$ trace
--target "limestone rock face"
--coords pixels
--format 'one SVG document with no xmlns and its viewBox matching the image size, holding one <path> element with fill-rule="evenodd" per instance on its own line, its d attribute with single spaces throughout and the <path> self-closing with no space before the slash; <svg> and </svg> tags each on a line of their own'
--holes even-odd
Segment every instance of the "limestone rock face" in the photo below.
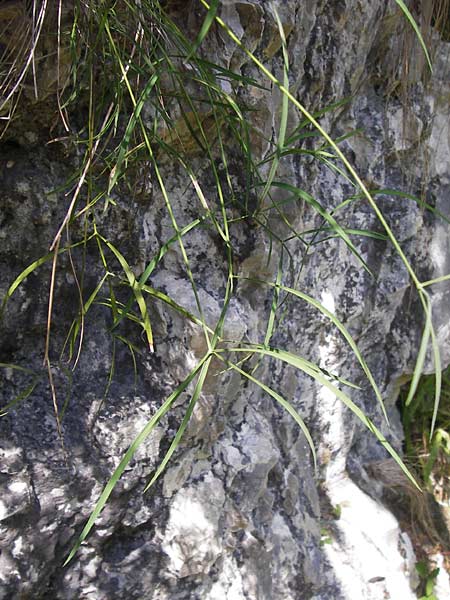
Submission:
<svg viewBox="0 0 450 600">
<path fill-rule="evenodd" d="M 50 352 L 53 379 L 60 407 L 63 448 L 56 421 L 47 371 L 43 366 L 52 260 L 35 269 L 10 297 L 0 325 L 1 399 L 2 408 L 32 386 L 31 395 L 13 406 L 0 420 L 0 599 L 117 600 L 300 600 L 415 598 L 414 554 L 409 538 L 380 500 L 380 484 L 372 478 L 367 465 L 387 458 L 385 450 L 342 402 L 307 375 L 275 359 L 263 359 L 255 374 L 292 404 L 308 425 L 318 452 L 318 468 L 315 472 L 307 440 L 298 425 L 267 393 L 218 361 L 212 365 L 181 443 L 155 487 L 142 492 L 166 452 L 184 416 L 191 395 L 185 391 L 129 463 L 89 537 L 68 566 L 61 567 L 105 485 L 132 441 L 207 350 L 202 329 L 153 297 L 148 303 L 154 331 L 155 353 L 149 353 L 134 323 L 122 323 L 121 335 L 129 344 L 111 336 L 111 310 L 99 301 L 86 316 L 82 350 L 74 373 L 60 354 L 72 322 L 79 314 L 78 276 L 84 263 L 83 290 L 85 303 L 104 275 L 94 240 L 81 252 L 61 253 L 58 264 Z M 349 101 L 322 116 L 320 122 L 335 139 L 354 131 L 341 147 L 371 190 L 402 190 L 423 199 L 441 213 L 450 215 L 449 44 L 436 39 L 435 69 L 426 83 L 412 83 L 407 112 L 400 96 L 389 91 L 383 62 L 392 50 L 385 30 L 397 6 L 384 0 L 299 1 L 226 0 L 220 13 L 238 37 L 281 80 L 284 74 L 276 10 L 288 40 L 290 91 L 313 113 L 347 97 Z M 243 278 L 276 280 L 281 251 L 274 237 L 285 239 L 283 283 L 315 298 L 344 323 L 357 342 L 381 390 L 391 422 L 390 429 L 350 347 L 327 318 L 299 298 L 289 298 L 270 344 L 294 353 L 362 387 L 348 391 L 352 399 L 400 452 L 403 434 L 395 402 L 401 384 L 413 371 L 424 321 L 420 303 L 403 262 L 384 237 L 351 237 L 371 272 L 364 270 L 342 240 L 332 237 L 308 248 L 291 233 L 315 230 L 323 221 L 307 202 L 291 202 L 280 212 L 267 210 L 267 227 L 237 223 L 231 233 L 235 247 L 236 287 L 225 319 L 223 338 L 234 343 L 263 343 L 274 289 Z M 70 204 L 66 183 L 81 165 L 77 148 L 50 141 L 53 109 L 37 105 L 11 125 L 0 145 L 0 290 L 2 299 L 19 272 L 46 254 Z M 173 244 L 148 282 L 197 316 L 199 300 L 208 326 L 215 327 L 223 306 L 227 274 L 226 252 L 213 228 L 196 227 L 184 238 L 198 292 L 196 300 L 179 246 Z M 119 193 L 113 206 L 98 216 L 102 235 L 121 251 L 137 277 L 175 231 L 154 177 L 143 196 Z M 408 259 L 424 282 L 450 272 L 449 225 L 411 199 L 380 194 L 376 199 Z M 267 86 L 239 90 L 239 98 L 249 109 L 256 153 L 263 159 L 279 129 L 281 94 L 221 29 L 214 26 L 202 46 L 203 57 Z M 358 191 L 338 171 L 303 154 L 281 160 L 275 179 L 307 191 L 329 212 Z M 163 174 L 181 228 L 203 213 L 197 195 L 179 166 L 168 163 Z M 450 286 L 444 282 L 429 289 L 443 362 L 450 360 Z M 383 234 L 383 229 L 368 203 L 361 198 L 335 213 L 341 226 Z M 203 14 L 199 7 L 168 2 L 167 9 L 176 21 L 195 32 Z M 203 169 L 202 155 L 194 157 L 203 188 L 214 191 L 214 179 Z M 287 125 L 291 131 L 303 118 L 291 108 Z M 236 186 L 244 186 L 241 163 L 234 163 Z M 75 224 L 70 236 L 74 243 L 83 237 L 82 227 Z M 110 254 L 108 268 L 117 274 L 121 268 Z M 272 195 L 281 205 L 285 197 L 280 187 Z"/>
</svg>

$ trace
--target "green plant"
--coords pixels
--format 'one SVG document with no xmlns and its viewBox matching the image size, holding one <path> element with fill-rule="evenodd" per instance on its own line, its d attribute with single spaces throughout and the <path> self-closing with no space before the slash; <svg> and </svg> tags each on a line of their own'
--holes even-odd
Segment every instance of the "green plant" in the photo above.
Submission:
<svg viewBox="0 0 450 600">
<path fill-rule="evenodd" d="M 435 582 L 440 570 L 439 568 L 435 568 L 430 571 L 427 563 L 423 561 L 419 561 L 415 566 L 417 572 L 421 580 L 422 595 L 421 595 L 419 600 L 438 600 L 434 593 Z"/>
<path fill-rule="evenodd" d="M 292 259 L 287 242 L 295 238 L 306 247 L 304 260 L 313 246 L 338 237 L 366 273 L 371 273 L 354 242 L 355 235 L 388 240 L 401 258 L 416 289 L 425 314 L 425 326 L 407 403 L 415 395 L 430 341 L 432 346 L 436 371 L 434 406 L 430 430 L 434 429 L 440 394 L 440 362 L 427 287 L 436 281 L 420 281 L 375 200 L 388 190 L 370 191 L 338 145 L 345 139 L 333 140 L 320 123 L 321 117 L 339 105 L 310 113 L 289 90 L 289 60 L 283 24 L 274 10 L 283 62 L 281 81 L 245 46 L 217 14 L 218 2 L 200 2 L 207 12 L 194 42 L 186 38 L 157 0 L 74 3 L 72 23 L 66 29 L 58 11 L 58 53 L 69 52 L 73 58 L 68 85 L 57 86 L 58 106 L 64 126 L 69 132 L 71 108 L 76 101 L 87 105 L 87 119 L 74 141 L 84 154 L 78 171 L 68 185 L 73 190 L 65 216 L 56 233 L 49 253 L 35 261 L 12 282 L 1 305 L 2 314 L 25 278 L 47 263 L 51 265 L 45 363 L 51 386 L 55 414 L 62 443 L 65 402 L 61 408 L 53 383 L 51 346 L 58 263 L 65 256 L 71 265 L 79 300 L 79 310 L 67 334 L 58 362 L 66 362 L 75 372 L 82 350 L 85 331 L 93 305 L 109 309 L 112 323 L 109 332 L 114 344 L 125 344 L 134 360 L 139 352 L 153 352 L 155 343 L 148 300 L 162 303 L 201 328 L 206 351 L 186 378 L 174 389 L 127 450 L 102 493 L 66 563 L 70 561 L 87 535 L 136 451 L 185 391 L 189 393 L 185 414 L 164 457 L 145 489 L 155 484 L 181 440 L 209 373 L 219 364 L 262 389 L 291 414 L 304 433 L 315 461 L 314 442 L 303 420 L 291 403 L 257 375 L 257 366 L 262 359 L 278 360 L 299 370 L 336 395 L 377 438 L 415 485 L 415 480 L 384 436 L 344 390 L 359 387 L 288 350 L 271 346 L 287 300 L 305 302 L 334 325 L 351 348 L 386 416 L 380 391 L 365 360 L 345 325 L 318 301 L 284 282 L 283 271 Z M 273 295 L 264 340 L 243 342 L 225 338 L 224 331 L 230 305 L 241 279 L 235 268 L 233 231 L 250 223 L 266 232 L 273 253 L 280 257 L 273 280 L 246 278 L 255 285 L 268 286 Z M 137 276 L 118 243 L 108 239 L 101 226 L 126 190 L 135 193 L 144 174 L 151 173 L 174 231 Z M 276 179 L 281 161 L 293 154 L 312 156 L 343 176 L 356 188 L 356 193 L 329 211 L 307 191 Z M 224 249 L 222 312 L 214 324 L 207 322 L 186 243 L 193 230 L 212 230 Z M 267 84 L 278 88 L 282 96 L 277 137 L 265 158 L 255 156 L 251 143 L 258 134 L 247 118 L 252 109 L 239 99 L 239 87 L 266 89 Z M 265 85 L 202 59 L 198 51 L 212 26 L 219 26 L 266 78 Z M 179 300 L 150 285 L 150 278 L 172 248 L 178 248 L 195 299 L 196 311 L 188 311 Z M 186 184 L 196 195 L 195 219 L 181 223 L 164 175 L 167 158 L 179 165 Z M 339 223 L 340 214 L 349 204 L 366 201 L 372 208 L 384 230 L 383 234 L 347 228 Z M 319 215 L 322 222 L 316 229 L 298 232 L 284 207 L 300 202 Z M 83 287 L 86 250 L 94 248 L 103 272 L 88 296 Z M 246 168 L 244 191 L 234 185 L 227 145 L 233 148 Z M 146 348 L 138 347 L 121 329 L 125 320 L 142 329 Z M 202 182 L 202 172 L 195 158 L 202 153 L 215 189 L 213 199 Z M 269 223 L 276 214 L 290 233 L 280 238 Z M 298 124 L 288 130 L 288 110 L 297 110 Z M 312 149 L 301 145 L 310 138 L 318 142 Z M 114 355 L 105 394 L 114 375 Z M 414 21 L 403 3 L 398 2 L 413 26 Z M 17 397 L 3 412 L 32 392 Z M 279 191 L 285 195 L 282 201 L 276 199 Z M 43 1 L 39 15 L 48 8 Z M 82 268 L 74 268 L 75 256 Z M 224 81 L 232 93 L 224 92 Z M 30 52 L 38 52 L 37 42 Z"/>
<path fill-rule="evenodd" d="M 405 434 L 405 448 L 407 456 L 412 463 L 419 464 L 423 482 L 436 496 L 441 501 L 445 501 L 448 497 L 450 490 L 449 486 L 450 446 L 450 369 L 449 367 L 442 372 L 442 386 L 440 403 L 436 419 L 436 425 L 434 431 L 430 431 L 433 415 L 432 401 L 435 391 L 435 381 L 432 375 L 423 375 L 411 403 L 406 404 L 406 392 L 403 392 L 400 398 L 402 405 L 402 418 Z"/>
<path fill-rule="evenodd" d="M 322 527 L 320 530 L 321 537 L 320 542 L 320 546 L 330 545 L 333 543 L 333 539 L 331 534 L 330 531 L 326 528 Z"/>
</svg>

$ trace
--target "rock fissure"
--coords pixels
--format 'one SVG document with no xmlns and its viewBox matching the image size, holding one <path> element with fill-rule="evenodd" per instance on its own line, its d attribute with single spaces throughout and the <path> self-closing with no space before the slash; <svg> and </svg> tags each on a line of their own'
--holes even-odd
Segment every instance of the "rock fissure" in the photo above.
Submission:
<svg viewBox="0 0 450 600">
<path fill-rule="evenodd" d="M 38 103 L 35 99 L 31 75 L 0 143 L 0 292 L 3 299 L 20 271 L 46 254 L 77 187 L 71 174 L 85 165 L 84 143 L 104 108 L 100 84 L 108 101 L 119 97 L 116 123 L 82 189 L 56 271 L 51 351 L 69 466 L 65 466 L 42 362 L 45 343 L 51 260 L 34 270 L 9 298 L 0 325 L 0 407 L 6 406 L 37 378 L 36 386 L 2 416 L 0 451 L 0 599 L 61 600 L 303 600 L 415 598 L 414 557 L 403 523 L 369 469 L 387 456 L 375 439 L 328 388 L 274 357 L 250 356 L 253 343 L 289 351 L 342 378 L 361 385 L 362 391 L 341 386 L 399 451 L 404 438 L 396 405 L 399 379 L 413 371 L 424 320 L 405 268 L 364 199 L 342 204 L 359 192 L 337 169 L 331 151 L 291 107 L 286 115 L 290 154 L 277 149 L 283 98 L 217 24 L 213 24 L 198 52 L 203 62 L 179 67 L 183 44 L 158 11 L 133 34 L 119 27 L 113 10 L 109 15 L 124 50 L 153 36 L 149 49 L 169 64 L 153 101 L 148 88 L 141 114 L 144 132 L 159 144 L 155 159 L 132 160 L 146 149 L 130 135 L 124 156 L 119 151 L 135 114 L 124 86 L 112 91 L 115 52 L 105 52 L 106 70 L 83 71 L 82 54 L 71 75 L 79 74 L 80 93 L 67 106 L 57 105 L 69 66 L 66 42 L 61 46 L 59 77 L 52 52 L 54 13 L 37 49 Z M 395 55 L 386 23 L 395 21 L 396 2 L 349 0 L 332 4 L 318 0 L 275 2 L 226 0 L 220 12 L 239 37 L 278 77 L 283 78 L 282 41 L 273 10 L 278 11 L 288 43 L 290 89 L 336 137 L 352 133 L 339 143 L 375 196 L 403 249 L 424 281 L 450 272 L 449 224 L 420 203 L 423 199 L 434 209 L 448 215 L 450 178 L 448 42 L 436 41 L 434 74 L 412 83 L 409 115 L 384 66 Z M 233 364 L 213 362 L 181 443 L 155 487 L 144 495 L 142 491 L 173 442 L 195 388 L 195 381 L 178 397 L 130 462 L 92 532 L 67 568 L 62 564 L 112 472 L 133 440 L 205 355 L 224 306 L 228 308 L 218 344 L 221 356 L 232 361 L 232 348 L 245 347 Z M 312 296 L 340 319 L 352 333 L 381 390 L 393 426 L 383 424 L 382 411 L 352 351 L 329 320 L 304 301 L 258 281 L 278 282 Z M 450 361 L 448 281 L 429 289 L 443 362 Z M 198 3 L 142 2 L 166 10 L 193 40 L 205 15 Z M 312 432 L 318 455 L 318 472 L 314 472 L 310 448 L 294 419 L 253 378 L 288 400 Z M 279 162 L 270 192 L 261 200 L 273 154 Z M 354 249 L 339 238 L 324 210 L 349 233 Z M 228 125 L 212 132 L 214 110 L 225 110 Z M 145 61 L 127 72 L 137 86 L 146 72 Z M 80 136 L 75 144 L 59 119 L 59 111 Z M 97 197 L 108 183 L 115 168 L 119 178 L 111 193 Z M 268 325 L 274 300 L 280 303 L 272 332 Z M 94 82 L 95 110 L 89 108 L 88 79 Z M 156 352 L 149 355 L 147 313 Z M 249 171 L 247 149 L 252 145 L 256 167 Z M 100 235 L 76 246 L 94 226 Z M 375 277 L 364 271 L 354 252 L 361 254 Z M 420 199 L 389 195 L 386 190 L 405 191 Z M 243 125 L 239 109 L 248 128 L 237 144 L 235 134 Z M 62 16 L 62 31 L 72 15 L 68 3 Z M 323 110 L 347 96 L 349 102 L 333 110 Z M 82 334 L 83 341 L 77 368 L 71 373 Z M 320 216 L 305 191 L 322 205 Z M 230 247 L 235 277 L 228 278 Z M 128 180 L 120 168 L 120 159 L 130 169 Z M 232 280 L 234 287 L 231 301 L 226 297 Z M 11 19 L 0 6 L 0 20 Z M 419 47 L 410 59 L 420 61 Z M 224 75 L 230 65 L 236 78 Z"/>
</svg>

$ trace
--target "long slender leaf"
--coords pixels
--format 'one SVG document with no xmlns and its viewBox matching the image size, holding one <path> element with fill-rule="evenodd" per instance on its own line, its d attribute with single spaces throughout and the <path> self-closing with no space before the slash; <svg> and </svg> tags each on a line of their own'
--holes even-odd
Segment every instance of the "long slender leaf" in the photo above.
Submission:
<svg viewBox="0 0 450 600">
<path fill-rule="evenodd" d="M 0 417 L 5 416 L 15 405 L 31 396 L 37 385 L 41 379 L 41 377 L 35 377 L 31 383 L 21 392 L 8 403 L 4 406 L 0 408 Z"/>
<path fill-rule="evenodd" d="M 193 393 L 181 424 L 170 446 L 155 473 L 143 491 L 145 492 L 154 484 L 161 475 L 180 442 L 191 417 L 193 411 L 202 391 L 208 371 L 212 356 L 209 356 L 203 364 Z"/>
<path fill-rule="evenodd" d="M 282 95 L 280 124 L 279 128 L 277 144 L 277 150 L 272 162 L 263 190 L 258 200 L 258 208 L 262 206 L 266 197 L 270 190 L 279 165 L 280 155 L 283 151 L 285 142 L 289 105 L 289 99 L 287 95 Z M 274 6 L 273 8 L 282 45 L 283 61 L 283 85 L 289 90 L 289 60 L 285 35 L 282 23 L 277 11 Z"/>
<path fill-rule="evenodd" d="M 369 368 L 356 343 L 347 329 L 344 325 L 335 315 L 319 302 L 310 296 L 295 289 L 282 285 L 278 282 L 274 284 L 269 282 L 249 278 L 245 278 L 263 285 L 267 285 L 276 288 L 301 299 L 308 303 L 327 317 L 340 332 L 347 342 L 362 368 L 374 392 L 383 412 L 386 422 L 389 423 L 388 417 L 382 397 L 381 393 Z"/>
<path fill-rule="evenodd" d="M 378 440 L 395 461 L 411 482 L 420 490 L 420 487 L 398 454 L 392 447 L 381 432 L 356 404 L 343 392 L 329 381 L 329 379 L 323 375 L 320 369 L 316 366 L 302 358 L 284 350 L 272 348 L 268 349 L 261 347 L 253 346 L 253 352 L 264 355 L 284 362 L 304 372 L 313 378 L 320 384 L 328 389 L 350 409 L 365 426 L 375 435 Z M 240 347 L 229 349 L 233 352 L 250 352 L 251 348 Z"/>
<path fill-rule="evenodd" d="M 87 537 L 109 498 L 115 486 L 129 463 L 132 459 L 138 449 L 154 429 L 165 414 L 169 411 L 173 404 L 180 396 L 196 376 L 202 367 L 207 357 L 205 357 L 191 372 L 187 377 L 165 401 L 135 439 L 128 449 L 106 485 L 76 543 L 71 550 L 63 565 L 66 566 L 73 558 L 81 544 Z"/>
<path fill-rule="evenodd" d="M 154 351 L 152 328 L 145 300 L 142 294 L 142 291 L 130 267 L 122 253 L 112 244 L 103 238 L 103 241 L 106 245 L 116 257 L 123 269 L 129 282 L 130 287 L 134 294 L 140 310 L 142 318 L 142 325 L 146 334 L 150 352 Z"/>
<path fill-rule="evenodd" d="M 153 297 L 160 300 L 169 306 L 174 310 L 194 323 L 203 327 L 206 327 L 208 331 L 212 334 L 215 332 L 210 328 L 200 319 L 176 302 L 166 294 L 147 285 L 141 285 L 142 290 L 146 292 Z"/>
<path fill-rule="evenodd" d="M 178 240 L 179 236 L 183 237 L 186 235 L 202 223 L 204 219 L 200 218 L 196 219 L 180 230 L 180 232 L 168 240 L 160 249 L 149 263 L 140 277 L 138 284 L 142 289 L 156 267 L 168 251 Z M 121 321 L 127 314 L 133 303 L 133 297 L 132 295 L 126 306 L 124 311 L 114 320 L 113 329 L 118 326 Z"/>
<path fill-rule="evenodd" d="M 427 350 L 432 328 L 431 304 L 428 296 L 423 293 L 425 314 L 426 318 L 424 330 L 422 336 L 416 363 L 407 398 L 405 402 L 406 406 L 409 406 L 417 389 L 418 384 L 423 371 Z"/>
<path fill-rule="evenodd" d="M 241 369 L 235 364 L 229 361 L 225 361 L 228 366 L 239 373 L 244 377 L 256 384 L 264 391 L 274 398 L 294 419 L 301 429 L 304 434 L 312 453 L 314 468 L 317 469 L 317 459 L 313 440 L 309 431 L 304 421 L 290 402 L 289 402 L 274 390 L 259 380 L 249 373 Z M 220 354 L 216 353 L 217 356 L 222 360 L 224 360 Z"/>
<path fill-rule="evenodd" d="M 132 115 L 128 123 L 120 148 L 117 160 L 111 172 L 108 185 L 107 194 L 109 195 L 111 192 L 121 174 L 123 163 L 126 162 L 126 156 L 132 135 L 137 125 L 138 125 L 141 112 L 150 94 L 158 81 L 160 76 L 158 72 L 155 72 L 146 85 L 135 107 Z"/>
<path fill-rule="evenodd" d="M 17 289 L 26 278 L 38 268 L 44 264 L 53 260 L 54 254 L 55 253 L 51 252 L 34 261 L 20 273 L 7 290 L 0 307 L 0 319 L 2 318 L 8 301 Z M 62 254 L 88 242 L 88 241 L 94 237 L 93 234 L 86 239 L 58 250 L 58 254 Z"/>
<path fill-rule="evenodd" d="M 422 35 L 418 26 L 416 22 L 408 8 L 403 0 L 395 0 L 405 15 L 407 19 L 411 25 L 424 52 L 430 71 L 433 72 L 432 62 Z"/>
<path fill-rule="evenodd" d="M 324 209 L 318 201 L 305 191 L 286 183 L 277 181 L 273 181 L 272 186 L 285 190 L 302 199 L 310 205 L 328 222 L 330 226 L 344 242 L 362 265 L 365 270 L 371 275 L 373 274 L 342 226 L 340 226 L 331 213 Z"/>
<path fill-rule="evenodd" d="M 219 4 L 219 0 L 211 0 L 211 3 L 209 7 L 199 32 L 195 41 L 192 46 L 192 49 L 186 60 L 189 61 L 195 54 L 202 43 L 204 39 L 208 33 L 215 19 L 217 12 Z"/>
</svg>

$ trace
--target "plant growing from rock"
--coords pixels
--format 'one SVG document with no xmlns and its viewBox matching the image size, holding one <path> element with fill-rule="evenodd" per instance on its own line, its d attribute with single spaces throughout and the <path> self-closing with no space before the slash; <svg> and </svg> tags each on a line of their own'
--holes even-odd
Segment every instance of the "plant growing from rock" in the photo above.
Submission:
<svg viewBox="0 0 450 600">
<path fill-rule="evenodd" d="M 265 54 L 282 53 L 282 73 L 279 79 L 218 15 L 218 2 L 198 1 L 206 10 L 195 41 L 189 40 L 169 16 L 170 4 L 154 0 L 107 2 L 74 3 L 72 15 L 56 10 L 57 32 L 55 50 L 64 69 L 52 83 L 67 141 L 81 149 L 79 169 L 68 184 L 70 192 L 65 216 L 56 229 L 49 253 L 35 260 L 9 287 L 2 305 L 2 314 L 26 278 L 45 264 L 51 264 L 45 358 L 59 434 L 63 445 L 65 403 L 60 403 L 54 383 L 54 369 L 59 363 L 75 374 L 92 308 L 100 305 L 109 311 L 112 346 L 125 345 L 137 369 L 137 356 L 159 351 L 150 304 L 161 303 L 198 328 L 202 351 L 188 375 L 171 392 L 128 449 L 107 484 L 68 559 L 68 563 L 90 531 L 136 451 L 177 403 L 188 395 L 184 416 L 163 458 L 145 489 L 155 484 L 180 443 L 208 378 L 231 370 L 258 387 L 291 414 L 301 428 L 316 460 L 313 440 L 300 413 L 257 372 L 262 360 L 281 361 L 310 376 L 340 399 L 377 438 L 415 485 L 414 479 L 391 444 L 350 397 L 359 387 L 299 354 L 273 345 L 274 334 L 282 319 L 286 302 L 303 302 L 333 324 L 350 347 L 386 417 L 382 396 L 366 361 L 346 326 L 322 303 L 300 290 L 302 268 L 314 246 L 338 237 L 363 271 L 372 274 L 354 238 L 389 240 L 406 268 L 425 313 L 425 326 L 406 404 L 413 399 L 431 342 L 436 374 L 431 427 L 433 431 L 440 394 L 440 360 L 427 287 L 448 277 L 421 282 L 377 203 L 377 196 L 389 193 L 385 190 L 370 190 L 340 147 L 347 136 L 335 141 L 322 125 L 320 120 L 343 103 L 310 112 L 291 91 L 286 33 L 278 13 L 273 7 L 273 36 Z M 145 202 L 157 193 L 173 230 L 139 272 L 121 249 L 120 240 L 110 240 L 103 232 L 103 225 L 127 193 Z M 284 180 L 278 174 L 283 161 L 295 156 L 324 163 L 354 187 L 355 193 L 330 211 L 308 192 Z M 219 315 L 213 323 L 206 313 L 189 250 L 189 235 L 203 229 L 213 233 L 223 258 L 224 272 Z M 272 294 L 264 340 L 235 339 L 228 334 L 228 318 L 233 299 L 246 286 L 264 287 Z M 51 358 L 55 289 L 62 257 L 71 265 L 75 290 L 79 298 L 79 310 L 69 330 L 57 361 Z M 212 27 L 219 28 L 263 75 L 263 82 L 205 60 L 200 51 Z M 33 37 L 21 69 L 11 65 L 4 106 L 13 111 L 13 102 L 39 54 L 47 2 L 35 3 Z M 267 93 L 269 86 L 280 91 L 278 129 L 273 139 L 264 139 L 253 120 L 252 109 L 241 90 Z M 240 269 L 236 239 L 254 228 L 265 232 L 270 250 L 267 273 Z M 193 308 L 184 306 L 184 300 L 152 285 L 152 276 L 173 252 L 181 260 L 193 300 Z M 377 217 L 384 231 L 356 230 L 341 224 L 341 216 L 350 204 L 367 202 Z M 184 184 L 196 200 L 191 221 L 182 220 L 170 188 L 171 163 L 180 166 Z M 318 227 L 300 232 L 286 209 L 291 205 L 302 206 L 318 215 Z M 102 274 L 88 294 L 84 288 L 86 248 L 95 248 Z M 26 390 L 2 409 L 4 414 L 31 394 L 41 373 L 27 372 L 23 366 L 3 364 L 30 375 L 32 381 Z M 292 263 L 292 239 L 302 248 L 303 258 L 298 275 L 285 277 Z M 71 104 L 81 99 L 87 108 L 84 122 L 71 124 Z M 423 39 L 406 5 L 397 0 L 419 39 L 429 60 Z M 141 329 L 143 344 L 137 344 L 124 330 L 125 323 Z M 114 376 L 114 351 L 105 395 Z M 274 218 L 282 222 L 285 232 L 281 235 L 273 225 Z M 254 148 L 267 146 L 262 158 Z M 244 171 L 236 176 L 236 161 Z M 67 56 L 74 58 L 68 72 Z M 407 201 L 420 201 L 404 194 Z"/>
</svg>

